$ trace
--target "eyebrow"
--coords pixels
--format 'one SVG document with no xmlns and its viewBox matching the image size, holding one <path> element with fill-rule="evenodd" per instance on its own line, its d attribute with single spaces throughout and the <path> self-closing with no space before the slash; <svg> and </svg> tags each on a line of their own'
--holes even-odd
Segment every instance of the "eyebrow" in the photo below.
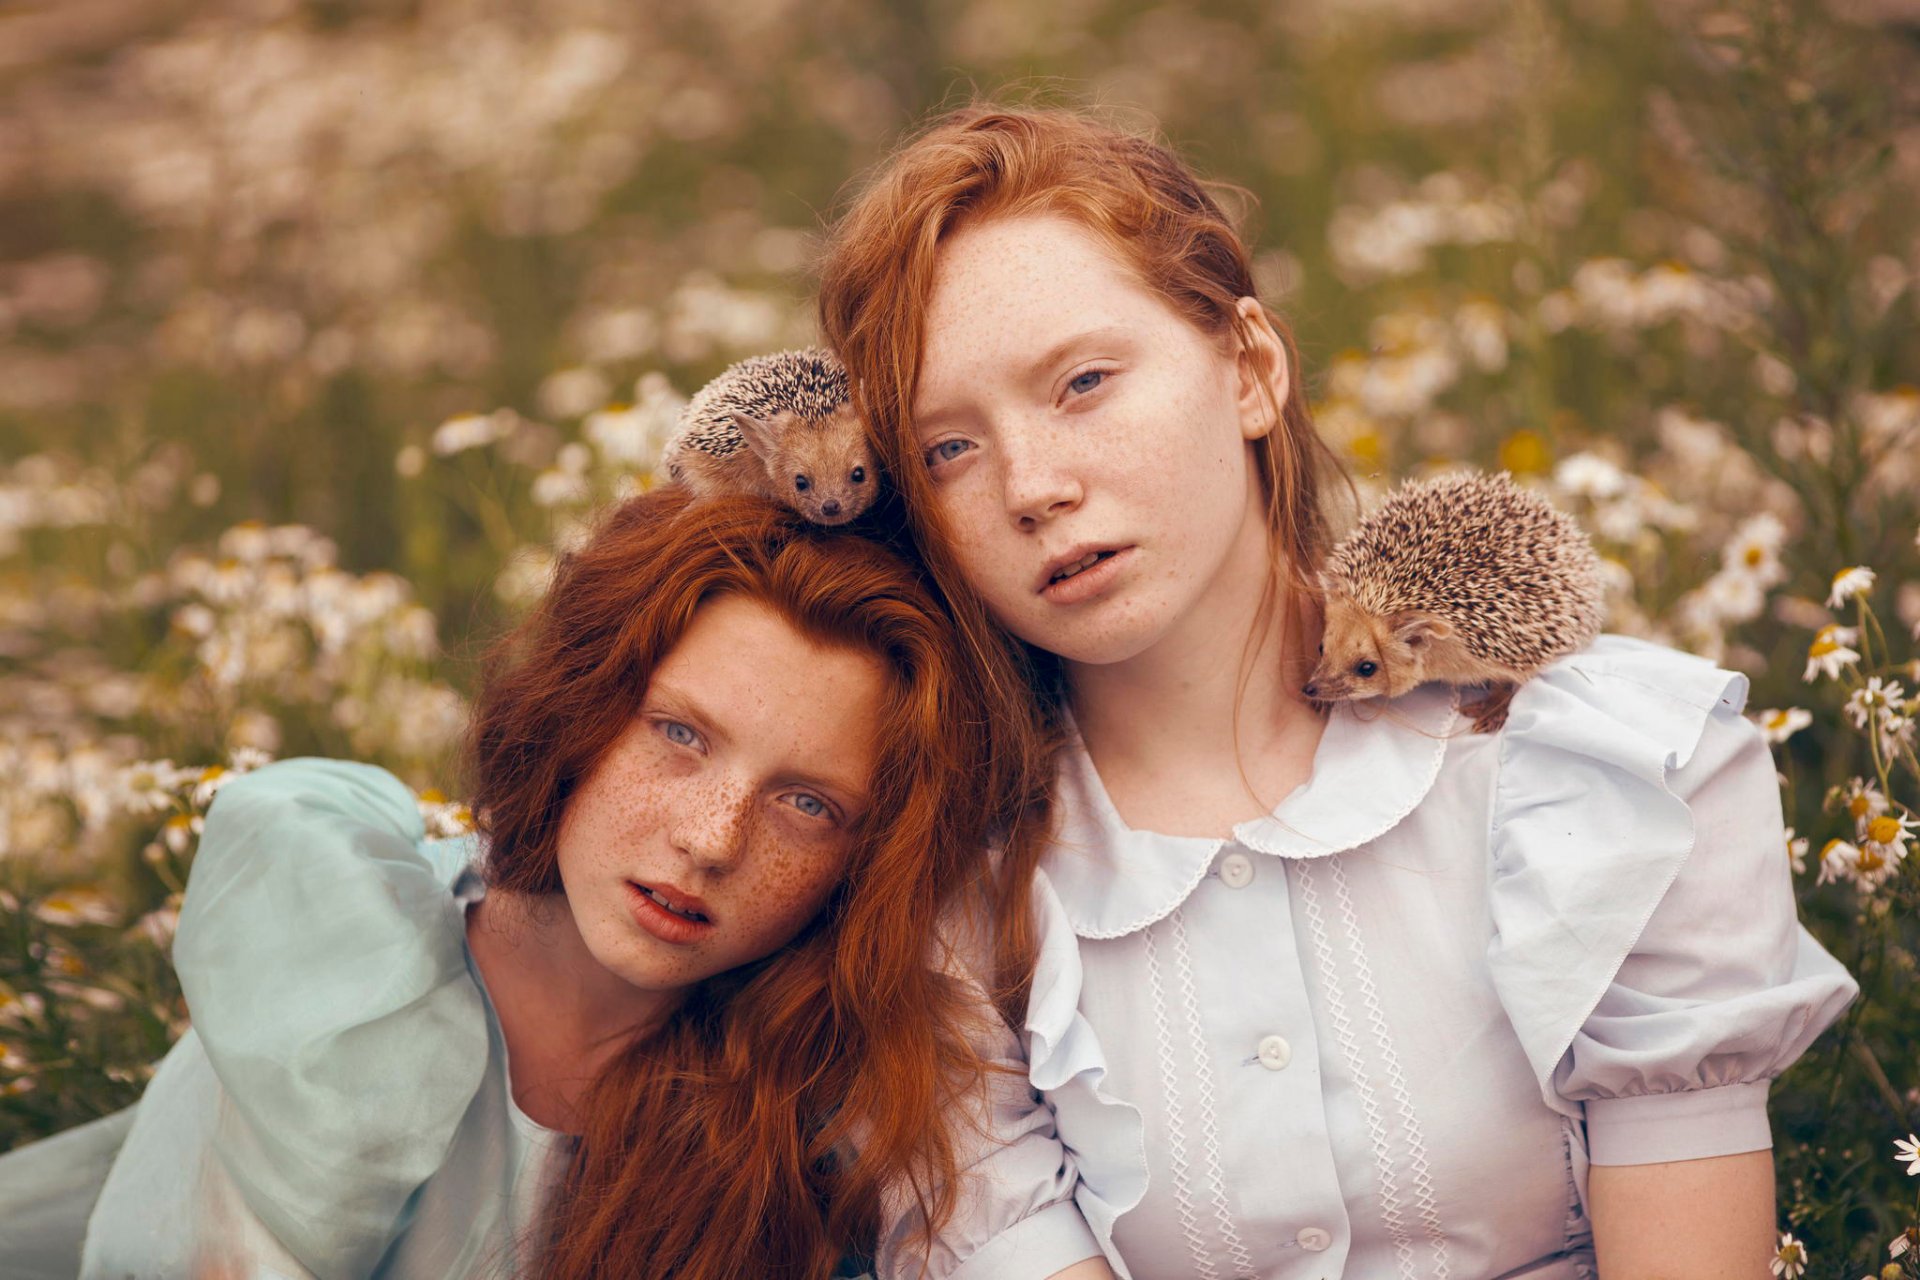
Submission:
<svg viewBox="0 0 1920 1280">
<path fill-rule="evenodd" d="M 1123 335 L 1127 332 L 1122 325 L 1104 325 L 1074 334 L 1052 345 L 1020 371 L 1023 376 L 1030 377 L 1036 372 L 1057 364 L 1073 349 L 1087 343 Z M 940 408 L 928 413 L 916 413 L 913 418 L 914 427 L 920 428 L 957 413 L 956 409 Z"/>
</svg>

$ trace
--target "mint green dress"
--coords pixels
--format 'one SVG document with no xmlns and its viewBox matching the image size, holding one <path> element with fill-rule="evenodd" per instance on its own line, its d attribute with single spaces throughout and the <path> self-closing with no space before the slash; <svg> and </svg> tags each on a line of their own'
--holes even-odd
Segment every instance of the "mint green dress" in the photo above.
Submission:
<svg viewBox="0 0 1920 1280">
<path fill-rule="evenodd" d="M 174 956 L 194 1026 L 166 1055 L 137 1107 L 0 1159 L 0 1215 L 16 1225 L 0 1228 L 0 1274 L 75 1275 L 72 1260 L 60 1265 L 62 1213 L 79 1235 L 78 1275 L 91 1278 L 227 1276 L 300 1278 L 506 1276 L 521 1270 L 547 1194 L 565 1169 L 573 1139 L 535 1124 L 513 1104 L 503 1036 L 465 942 L 465 908 L 483 895 L 473 838 L 429 840 L 408 788 L 378 767 L 306 758 L 275 763 L 226 784 L 210 812 L 182 911 Z"/>
<path fill-rule="evenodd" d="M 210 810 L 184 902 L 173 954 L 194 1026 L 165 1056 L 137 1106 L 0 1157 L 0 1276 L 5 1280 L 354 1279 L 457 1280 L 527 1274 L 545 1202 L 565 1171 L 575 1140 L 534 1123 L 514 1105 L 502 1030 L 466 944 L 465 909 L 484 895 L 477 839 L 428 840 L 412 793 L 384 769 L 331 760 L 293 758 L 229 781 Z M 888 1224 L 880 1262 L 850 1255 L 835 1273 L 930 1280 L 995 1280 L 1016 1256 L 1042 1276 L 1099 1253 L 1074 1203 L 1075 1167 L 1044 1109 L 1033 1109 L 1014 1034 L 1000 1024 L 981 1048 L 998 1065 L 991 1120 L 973 1128 L 965 1175 L 979 1181 L 989 1205 L 942 1228 L 922 1265 L 911 1202 Z"/>
</svg>

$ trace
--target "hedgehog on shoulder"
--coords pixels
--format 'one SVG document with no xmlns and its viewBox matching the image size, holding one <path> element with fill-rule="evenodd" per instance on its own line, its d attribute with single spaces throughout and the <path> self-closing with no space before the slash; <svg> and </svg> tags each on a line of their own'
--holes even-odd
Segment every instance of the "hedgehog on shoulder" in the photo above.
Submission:
<svg viewBox="0 0 1920 1280">
<path fill-rule="evenodd" d="M 1490 732 L 1505 723 L 1508 703 L 1518 685 L 1552 662 L 1585 647 L 1598 635 L 1604 620 L 1604 587 L 1598 557 L 1577 521 L 1502 473 L 1464 472 L 1401 485 L 1333 550 L 1320 577 L 1325 595 L 1320 659 L 1301 692 L 1310 699 L 1326 702 L 1398 695 L 1426 681 L 1487 687 L 1484 698 L 1462 709 L 1473 715 L 1475 732 Z"/>
<path fill-rule="evenodd" d="M 878 493 L 879 478 L 863 424 L 853 408 L 848 372 L 832 352 L 818 347 L 784 351 L 742 359 L 721 372 L 690 399 L 662 458 L 669 477 L 690 489 L 697 499 L 734 494 L 752 494 L 780 502 L 815 524 L 842 525 L 867 511 Z"/>
</svg>

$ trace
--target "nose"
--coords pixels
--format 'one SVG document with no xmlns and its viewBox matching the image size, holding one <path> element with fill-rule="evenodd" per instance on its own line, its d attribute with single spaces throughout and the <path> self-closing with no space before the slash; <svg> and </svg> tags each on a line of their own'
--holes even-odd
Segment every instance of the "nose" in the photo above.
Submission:
<svg viewBox="0 0 1920 1280">
<path fill-rule="evenodd" d="M 830 517 L 838 516 L 842 509 L 841 503 L 837 500 L 830 499 L 822 503 L 821 510 L 823 515 Z"/>
<path fill-rule="evenodd" d="M 1055 449 L 1047 447 L 1054 442 L 1031 438 L 1019 440 L 1014 431 L 1008 431 L 1002 445 L 1004 498 L 1009 514 L 1020 531 L 1030 532 L 1046 521 L 1077 507 L 1083 496 L 1083 490 L 1073 471 Z"/>
<path fill-rule="evenodd" d="M 688 788 L 677 797 L 675 808 L 670 818 L 669 837 L 673 846 L 702 870 L 722 872 L 736 865 L 747 849 L 753 798 L 752 789 L 742 786 L 707 787 L 696 786 Z"/>
<path fill-rule="evenodd" d="M 1319 694 L 1317 685 L 1313 682 L 1309 680 L 1302 688 L 1303 695 L 1309 698 L 1317 698 Z"/>
</svg>

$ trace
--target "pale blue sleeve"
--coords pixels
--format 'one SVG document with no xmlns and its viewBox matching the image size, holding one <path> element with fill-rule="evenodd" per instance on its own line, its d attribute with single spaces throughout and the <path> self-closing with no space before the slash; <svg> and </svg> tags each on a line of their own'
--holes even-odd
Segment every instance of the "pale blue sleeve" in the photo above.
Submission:
<svg viewBox="0 0 1920 1280">
<path fill-rule="evenodd" d="M 131 1107 L 0 1155 L 0 1254 L 8 1280 L 71 1280 L 79 1272 L 88 1219 L 136 1115 Z"/>
<path fill-rule="evenodd" d="M 1768 1083 L 1793 1063 L 1858 993 L 1852 977 L 1799 925 L 1787 858 L 1776 770 L 1762 733 L 1742 716 L 1747 680 L 1696 657 L 1610 635 L 1549 669 L 1516 694 L 1505 731 L 1493 809 L 1491 894 L 1495 932 L 1489 954 L 1497 986 L 1551 1105 L 1584 1123 L 1593 1164 L 1642 1164 L 1733 1154 L 1771 1146 L 1766 1107 Z"/>
<path fill-rule="evenodd" d="M 482 994 L 468 971 L 462 909 L 421 847 L 426 832 L 408 788 L 380 768 L 336 761 L 299 759 L 269 765 L 223 786 L 210 811 L 184 900 L 174 956 L 196 1031 L 226 1096 L 212 1149 L 249 1208 L 292 1255 L 321 1278 L 367 1276 L 400 1230 L 409 1195 L 440 1167 L 487 1066 L 489 1034 Z"/>
</svg>

